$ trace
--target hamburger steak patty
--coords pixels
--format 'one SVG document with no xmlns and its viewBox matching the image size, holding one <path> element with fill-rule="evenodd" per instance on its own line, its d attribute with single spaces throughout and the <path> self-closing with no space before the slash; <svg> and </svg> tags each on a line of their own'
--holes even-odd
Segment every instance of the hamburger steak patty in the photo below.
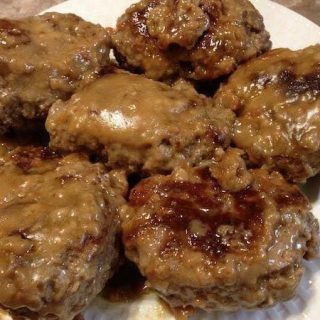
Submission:
<svg viewBox="0 0 320 320">
<path fill-rule="evenodd" d="M 198 164 L 202 161 L 210 159 L 222 148 L 226 148 L 230 141 L 230 133 L 234 117 L 233 112 L 227 109 L 213 108 L 211 99 L 198 94 L 191 86 L 181 81 L 173 87 L 146 78 L 142 76 L 125 73 L 117 73 L 107 75 L 89 85 L 77 93 L 67 102 L 60 101 L 54 104 L 50 110 L 46 124 L 51 139 L 50 143 L 52 147 L 63 150 L 72 151 L 84 148 L 104 154 L 109 168 L 125 168 L 130 171 L 141 170 L 149 172 L 166 172 L 185 161 L 192 165 Z"/>
<path fill-rule="evenodd" d="M 262 17 L 250 2 L 246 0 L 144 0 L 129 7 L 123 15 L 118 20 L 116 29 L 112 34 L 112 41 L 119 64 L 123 67 L 140 72 L 144 72 L 148 78 L 161 80 L 178 75 L 197 80 L 212 80 L 234 71 L 239 64 L 268 50 L 271 46 L 269 35 L 265 30 Z"/>
<path fill-rule="evenodd" d="M 310 207 L 308 200 L 296 186 L 288 184 L 278 172 L 269 173 L 264 169 L 247 170 L 238 149 L 227 151 L 221 160 L 210 167 L 177 169 L 169 176 L 156 175 L 142 181 L 131 191 L 129 204 L 124 206 L 121 212 L 124 243 L 127 257 L 136 263 L 142 273 L 165 300 L 174 307 L 189 306 L 206 310 L 235 310 L 242 308 L 268 307 L 278 302 L 286 300 L 293 296 L 303 272 L 302 259 L 314 257 L 318 253 L 319 230 L 318 222 L 309 211 Z"/>
<path fill-rule="evenodd" d="M 30 17 L 20 20 L 0 19 L 0 133 L 11 127 L 25 127 L 25 119 L 43 119 L 46 115 L 50 106 L 58 99 L 66 100 L 80 87 L 96 78 L 99 72 L 109 62 L 109 37 L 103 28 L 85 21 L 73 14 L 48 13 L 40 16 Z"/>
<path fill-rule="evenodd" d="M 90 163 L 83 155 L 73 154 L 63 157 L 45 148 L 39 147 L 21 147 L 5 153 L 5 145 L 1 143 L 0 156 L 0 176 L 2 182 L 0 188 L 0 307 L 9 310 L 13 316 L 36 320 L 47 319 L 70 320 L 85 308 L 100 291 L 108 279 L 112 276 L 118 257 L 118 251 L 116 237 L 119 228 L 118 209 L 123 202 L 122 195 L 125 191 L 122 174 L 118 172 L 106 173 L 102 165 Z"/>
<path fill-rule="evenodd" d="M 284 174 L 287 179 L 296 182 L 304 182 L 308 178 L 318 173 L 320 169 L 320 44 L 297 51 L 292 51 L 288 49 L 276 49 L 242 66 L 231 76 L 226 84 L 219 90 L 214 99 L 216 106 L 229 108 L 235 111 L 238 117 L 235 123 L 233 137 L 235 145 L 248 153 L 250 161 L 259 165 L 266 164 Z"/>
</svg>

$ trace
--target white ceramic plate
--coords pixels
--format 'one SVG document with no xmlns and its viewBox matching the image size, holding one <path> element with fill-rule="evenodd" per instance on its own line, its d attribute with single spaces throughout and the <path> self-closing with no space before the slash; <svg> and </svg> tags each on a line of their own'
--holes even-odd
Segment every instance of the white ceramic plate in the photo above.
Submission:
<svg viewBox="0 0 320 320">
<path fill-rule="evenodd" d="M 198 320 L 203 319 L 220 320 L 318 320 L 320 315 L 320 259 L 310 263 L 306 263 L 306 273 L 300 285 L 297 296 L 288 302 L 263 311 L 228 313 L 198 314 L 191 319 Z M 274 48 L 279 47 L 288 47 L 292 49 L 298 49 L 320 42 L 320 28 L 312 22 L 280 5 L 267 0 L 251 0 L 264 17 L 266 28 L 270 33 Z M 111 304 L 101 298 L 97 298 L 84 314 L 86 320 L 175 320 L 168 310 L 159 300 L 155 294 L 151 294 L 129 304 Z M 63 13 L 74 13 L 89 21 L 106 26 L 114 26 L 118 17 L 122 14 L 127 7 L 138 0 L 69 0 L 46 11 L 55 11 Z M 320 219 L 320 177 L 311 180 L 304 189 L 313 203 L 315 215 Z"/>
</svg>

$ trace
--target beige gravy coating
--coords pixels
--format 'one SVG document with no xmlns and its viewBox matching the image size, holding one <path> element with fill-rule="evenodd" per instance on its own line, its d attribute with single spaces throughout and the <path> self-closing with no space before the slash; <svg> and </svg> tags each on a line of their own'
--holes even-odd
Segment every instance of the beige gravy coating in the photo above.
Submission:
<svg viewBox="0 0 320 320">
<path fill-rule="evenodd" d="M 268 33 L 265 29 L 262 16 L 248 0 L 142 0 L 130 6 L 122 16 L 118 19 L 116 28 L 111 35 L 113 46 L 115 50 L 115 55 L 121 67 L 144 73 L 147 77 L 157 80 L 161 80 L 178 76 L 199 80 L 212 80 L 231 73 L 235 70 L 238 65 L 268 50 L 271 45 Z"/>
<path fill-rule="evenodd" d="M 320 45 L 297 51 L 291 51 L 287 49 L 280 49 L 274 50 L 241 67 L 232 76 L 226 85 L 221 88 L 215 98 L 216 105 L 232 108 L 237 113 L 238 117 L 235 123 L 233 138 L 236 145 L 248 152 L 251 160 L 256 163 L 267 163 L 280 169 L 288 178 L 297 182 L 302 182 L 308 177 L 318 173 L 320 165 Z"/>
<path fill-rule="evenodd" d="M 213 157 L 217 148 L 224 148 L 229 145 L 231 125 L 233 121 L 233 114 L 229 109 L 213 108 L 212 101 L 204 96 L 197 94 L 191 86 L 182 82 L 172 87 L 165 84 L 148 79 L 142 76 L 125 73 L 116 73 L 104 76 L 77 93 L 67 102 L 57 102 L 50 110 L 46 125 L 51 138 L 51 146 L 58 149 L 67 150 L 74 150 L 84 148 L 96 151 L 103 149 L 108 153 L 109 164 L 123 167 L 130 166 L 144 166 L 151 170 L 157 168 L 164 169 L 171 168 L 180 161 L 186 161 L 193 164 Z"/>
<path fill-rule="evenodd" d="M 106 174 L 101 164 L 91 164 L 83 155 L 71 154 L 63 158 L 46 148 L 33 148 L 27 147 L 8 152 L 4 162 L 0 163 L 0 281 L 1 285 L 0 296 L 0 305 L 12 311 L 16 315 L 25 315 L 33 319 L 49 319 L 52 315 L 53 319 L 70 320 L 84 308 L 102 289 L 106 281 L 112 274 L 118 255 L 116 246 L 117 218 L 117 208 L 124 200 L 113 186 L 112 177 Z"/>
<path fill-rule="evenodd" d="M 192 107 L 192 102 L 181 92 L 172 89 L 166 85 L 152 81 L 142 77 L 137 81 L 137 76 L 125 74 L 112 74 L 106 76 L 85 89 L 79 95 L 75 95 L 72 100 L 66 107 L 75 113 L 82 115 L 71 122 L 72 127 L 71 131 L 77 131 L 78 125 L 85 126 L 86 131 L 98 138 L 100 143 L 105 144 L 112 142 L 134 145 L 138 147 L 157 142 L 171 133 L 177 132 L 178 128 L 177 123 L 177 117 L 188 109 Z M 71 111 L 69 116 L 72 117 Z M 52 113 L 54 115 L 54 107 Z"/>
<path fill-rule="evenodd" d="M 289 184 L 278 172 L 269 173 L 266 169 L 247 170 L 241 155 L 241 151 L 229 148 L 218 163 L 212 163 L 212 167 L 178 168 L 170 175 L 154 175 L 141 181 L 131 190 L 128 205 L 123 206 L 121 212 L 123 241 L 127 257 L 138 265 L 140 272 L 148 279 L 148 283 L 172 306 L 179 307 L 187 305 L 207 310 L 221 310 L 232 311 L 244 308 L 249 309 L 266 307 L 291 298 L 294 294 L 303 272 L 302 257 L 314 257 L 319 247 L 319 229 L 318 222 L 309 212 L 310 206 L 308 200 L 299 190 L 297 186 Z"/>
<path fill-rule="evenodd" d="M 49 107 L 58 99 L 66 100 L 80 87 L 96 79 L 102 68 L 109 64 L 109 37 L 105 29 L 100 26 L 87 22 L 73 14 L 47 13 L 40 16 L 30 17 L 19 20 L 0 19 L 0 131 L 6 131 L 9 127 L 25 128 L 25 119 L 34 119 L 44 118 L 47 114 Z"/>
</svg>

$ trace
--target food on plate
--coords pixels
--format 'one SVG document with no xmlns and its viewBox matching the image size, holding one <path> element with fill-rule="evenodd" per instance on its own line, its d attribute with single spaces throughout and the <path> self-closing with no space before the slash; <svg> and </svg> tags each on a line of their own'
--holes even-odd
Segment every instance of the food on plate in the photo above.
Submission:
<svg viewBox="0 0 320 320">
<path fill-rule="evenodd" d="M 262 16 L 248 0 L 143 0 L 128 8 L 126 12 L 118 19 L 117 25 L 111 36 L 117 59 L 121 67 L 145 73 L 147 77 L 162 80 L 179 75 L 183 77 L 199 80 L 211 80 L 232 73 L 239 64 L 268 50 L 271 46 L 268 33 L 265 29 Z"/>
<path fill-rule="evenodd" d="M 230 108 L 236 112 L 237 118 L 234 127 L 233 140 L 237 147 L 244 149 L 247 153 L 251 162 L 259 165 L 265 164 L 283 173 L 287 179 L 296 182 L 304 182 L 308 178 L 318 173 L 320 169 L 320 44 L 297 51 L 292 51 L 288 49 L 279 49 L 273 50 L 260 57 L 255 59 L 240 67 L 219 90 L 214 99 L 216 106 Z"/>
<path fill-rule="evenodd" d="M 242 151 L 231 149 L 224 154 L 220 160 L 207 167 L 187 168 L 178 168 L 170 175 L 155 175 L 142 181 L 131 191 L 129 204 L 124 206 L 121 212 L 124 243 L 127 257 L 136 263 L 142 273 L 165 300 L 174 307 L 189 306 L 206 310 L 236 310 L 240 308 L 257 308 L 266 307 L 291 298 L 294 294 L 304 269 L 302 263 L 303 258 L 312 258 L 316 255 L 319 245 L 319 227 L 317 221 L 310 212 L 310 205 L 307 199 L 296 186 L 286 182 L 279 172 L 269 173 L 265 168 L 247 170 L 244 161 L 241 157 Z"/>
<path fill-rule="evenodd" d="M 304 270 L 303 260 L 317 257 L 320 245 L 318 220 L 312 215 L 310 202 L 293 182 L 303 182 L 320 171 L 320 44 L 296 52 L 285 49 L 270 50 L 271 42 L 260 14 L 248 0 L 143 0 L 131 6 L 119 19 L 115 29 L 100 27 L 71 14 L 50 13 L 18 20 L 0 19 L 0 316 L 6 312 L 14 319 L 75 320 L 107 283 L 107 287 L 101 295 L 112 302 L 130 302 L 140 294 L 151 291 L 174 308 L 230 311 L 268 307 L 291 298 L 295 293 Z M 212 98 L 212 93 L 233 71 L 234 73 Z M 108 58 L 112 47 L 118 64 Z"/>
<path fill-rule="evenodd" d="M 185 162 L 191 165 L 195 165 L 212 158 L 224 148 L 228 147 L 230 140 L 230 133 L 234 117 L 231 110 L 212 107 L 212 100 L 199 94 L 189 85 L 183 81 L 179 81 L 174 87 L 148 79 L 143 76 L 120 72 L 107 75 L 89 85 L 77 93 L 67 102 L 58 101 L 51 107 L 46 123 L 46 127 L 50 135 L 50 145 L 55 148 L 66 151 L 72 151 L 86 148 L 104 155 L 104 159 L 109 168 L 124 168 L 131 172 L 135 171 L 151 173 L 156 172 L 166 172 Z"/>
<path fill-rule="evenodd" d="M 1 285 L 0 296 L 0 306 L 12 312 L 13 316 L 31 319 L 51 319 L 72 320 L 74 316 L 81 312 L 100 291 L 112 274 L 118 260 L 118 245 L 117 235 L 119 227 L 118 209 L 124 202 L 122 195 L 126 190 L 126 183 L 121 172 L 106 173 L 103 165 L 90 163 L 84 155 L 72 154 L 63 157 L 47 148 L 41 147 L 21 147 L 13 149 L 2 143 L 0 149 L 0 175 L 2 183 L 0 189 L 0 281 Z"/>
<path fill-rule="evenodd" d="M 26 126 L 26 120 L 37 119 L 43 119 L 46 115 L 50 106 L 58 99 L 66 100 L 79 88 L 96 78 L 103 67 L 107 65 L 109 60 L 109 37 L 106 31 L 101 27 L 85 21 L 73 14 L 48 13 L 40 16 L 31 17 L 20 20 L 0 19 L 0 133 L 12 127 L 20 128 Z"/>
</svg>

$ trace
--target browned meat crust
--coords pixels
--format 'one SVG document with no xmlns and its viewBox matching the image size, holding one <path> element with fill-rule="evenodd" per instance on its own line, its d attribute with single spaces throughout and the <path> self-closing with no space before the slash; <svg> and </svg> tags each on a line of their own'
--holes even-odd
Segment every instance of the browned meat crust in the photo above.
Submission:
<svg viewBox="0 0 320 320">
<path fill-rule="evenodd" d="M 147 77 L 161 80 L 178 75 L 189 78 L 200 80 L 211 80 L 230 73 L 241 63 L 270 49 L 269 33 L 265 31 L 262 17 L 248 0 L 144 0 L 132 5 L 118 21 L 116 29 L 113 33 L 112 40 L 118 62 L 122 67 L 145 73 Z"/>
<path fill-rule="evenodd" d="M 265 164 L 282 172 L 287 179 L 296 182 L 304 182 L 308 178 L 318 173 L 320 169 L 320 44 L 298 51 L 292 51 L 288 49 L 280 49 L 274 50 L 242 66 L 231 76 L 226 85 L 222 86 L 214 98 L 215 106 L 226 107 L 236 111 L 238 116 L 234 128 L 233 139 L 236 146 L 245 150 L 248 154 L 251 161 L 256 164 Z"/>
<path fill-rule="evenodd" d="M 173 88 L 165 84 L 148 79 L 142 76 L 124 73 L 108 74 L 77 93 L 68 102 L 58 102 L 51 108 L 47 119 L 46 126 L 51 138 L 51 146 L 58 149 L 70 151 L 80 149 L 84 147 L 106 155 L 106 162 L 110 168 L 124 168 L 129 171 L 140 170 L 150 173 L 170 171 L 176 166 L 184 162 L 194 165 L 214 157 L 216 153 L 227 147 L 230 141 L 230 131 L 233 123 L 234 115 L 230 110 L 212 108 L 211 100 L 201 95 L 197 94 L 193 88 L 185 83 L 180 82 Z"/>
<path fill-rule="evenodd" d="M 0 189 L 0 281 L 1 285 L 0 296 L 0 306 L 10 311 L 14 315 L 36 320 L 47 319 L 70 320 L 85 308 L 99 292 L 112 274 L 118 259 L 116 236 L 119 226 L 118 221 L 118 208 L 123 202 L 123 190 L 120 173 L 106 174 L 101 164 L 91 164 L 83 155 L 73 154 L 64 157 L 46 148 L 21 147 L 12 151 L 10 145 L 5 152 L 5 145 L 1 143 L 0 154 L 0 175 L 2 183 Z"/>
<path fill-rule="evenodd" d="M 191 306 L 208 310 L 236 310 L 240 308 L 253 308 L 270 306 L 293 296 L 303 271 L 302 257 L 312 258 L 317 253 L 319 244 L 319 229 L 318 222 L 309 211 L 310 207 L 309 202 L 296 186 L 288 184 L 278 172 L 269 173 L 264 169 L 246 170 L 244 162 L 240 157 L 241 152 L 235 149 L 228 151 L 219 163 L 213 165 L 209 168 L 177 169 L 169 176 L 157 175 L 140 182 L 131 192 L 129 205 L 124 207 L 122 211 L 123 241 L 125 245 L 127 257 L 136 263 L 151 285 L 173 306 Z"/>
<path fill-rule="evenodd" d="M 50 106 L 58 99 L 67 99 L 80 87 L 96 78 L 100 70 L 109 62 L 109 37 L 102 27 L 91 24 L 72 14 L 47 13 L 41 16 L 31 17 L 19 20 L 0 19 L 0 133 L 11 127 L 20 127 L 25 126 L 24 119 L 32 119 L 45 117 Z"/>
</svg>

